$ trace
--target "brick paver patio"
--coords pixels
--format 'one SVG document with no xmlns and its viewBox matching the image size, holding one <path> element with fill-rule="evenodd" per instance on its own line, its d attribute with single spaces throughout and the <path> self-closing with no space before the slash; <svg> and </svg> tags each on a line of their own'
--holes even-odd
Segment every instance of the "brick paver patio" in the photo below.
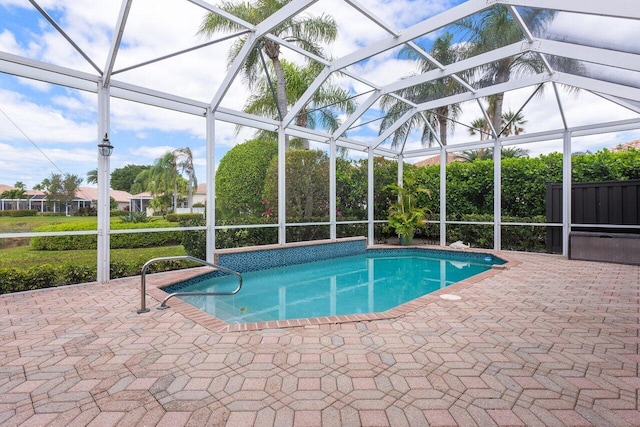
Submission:
<svg viewBox="0 0 640 427">
<path fill-rule="evenodd" d="M 0 425 L 183 426 L 227 425 L 232 426 L 425 426 L 478 425 L 483 426 L 640 425 L 639 390 L 640 267 L 572 261 L 550 255 L 508 254 L 518 264 L 469 286 L 449 287 L 446 292 L 460 296 L 461 300 L 429 299 L 397 318 L 238 332 L 216 332 L 175 308 L 157 312 L 155 299 L 149 298 L 150 313 L 139 315 L 139 278 L 115 281 L 107 285 L 92 284 L 0 296 Z"/>
</svg>

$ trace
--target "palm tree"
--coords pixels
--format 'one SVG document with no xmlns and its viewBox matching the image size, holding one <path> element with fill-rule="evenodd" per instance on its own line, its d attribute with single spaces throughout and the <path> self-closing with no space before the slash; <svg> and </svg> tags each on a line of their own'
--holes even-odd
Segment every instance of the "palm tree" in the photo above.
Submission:
<svg viewBox="0 0 640 427">
<path fill-rule="evenodd" d="M 518 147 L 507 147 L 505 148 L 503 147 L 501 152 L 502 158 L 514 158 L 527 157 L 529 153 L 529 150 Z"/>
<path fill-rule="evenodd" d="M 151 192 L 154 197 L 152 204 L 156 207 L 163 209 L 171 205 L 174 210 L 177 206 L 178 192 L 178 176 L 176 160 L 173 152 L 167 152 L 157 160 L 150 170 L 147 184 L 148 186 L 147 190 Z"/>
<path fill-rule="evenodd" d="M 295 124 L 302 127 L 311 128 L 321 127 L 333 131 L 339 127 L 340 123 L 338 119 L 335 107 L 349 114 L 355 110 L 355 104 L 349 97 L 349 92 L 327 81 L 316 91 L 308 104 L 304 106 L 296 117 Z M 313 62 L 303 66 L 298 65 L 282 59 L 281 64 L 287 84 L 286 88 L 287 104 L 292 105 L 302 96 L 322 69 L 320 64 Z M 277 117 L 278 113 L 267 78 L 263 77 L 256 82 L 253 92 L 245 104 L 244 111 L 248 113 L 266 116 Z M 257 138 L 272 138 L 273 132 L 258 131 Z M 308 141 L 303 139 L 302 144 L 305 149 L 309 148 Z"/>
<path fill-rule="evenodd" d="M 182 173 L 187 173 L 188 179 L 188 205 L 191 213 L 193 211 L 193 190 L 197 185 L 197 180 L 195 174 L 195 170 L 193 162 L 193 156 L 189 147 L 174 150 L 172 153 L 175 159 L 176 169 L 180 169 Z"/>
<path fill-rule="evenodd" d="M 504 129 L 502 135 L 506 136 L 513 135 L 519 135 L 524 132 L 523 126 L 527 123 L 522 112 L 515 113 L 510 110 L 503 114 L 503 121 L 502 125 Z"/>
<path fill-rule="evenodd" d="M 469 18 L 458 22 L 458 26 L 468 31 L 470 35 L 469 55 L 473 56 L 487 52 L 524 39 L 521 28 L 517 22 L 511 15 L 508 8 L 503 5 L 497 5 L 480 13 L 478 17 Z M 543 63 L 536 55 L 529 53 L 499 60 L 479 67 L 480 78 L 479 82 L 481 86 L 488 86 L 508 82 L 512 74 L 521 74 L 540 73 L 544 68 Z M 533 30 L 539 28 L 553 16 L 553 12 L 540 9 L 525 9 L 523 15 L 524 19 Z M 490 106 L 494 102 L 492 118 L 494 129 L 499 130 L 503 119 L 503 107 L 504 93 L 499 93 L 494 95 L 496 99 L 490 100 Z"/>
<path fill-rule="evenodd" d="M 90 184 L 97 184 L 98 182 L 98 170 L 96 169 L 94 169 L 87 172 L 87 183 Z"/>
<path fill-rule="evenodd" d="M 14 184 L 14 188 L 3 192 L 0 195 L 0 199 L 15 199 L 20 200 L 26 198 L 30 198 L 26 194 L 26 187 L 24 183 L 19 181 Z M 19 202 L 16 202 L 16 209 L 19 209 Z"/>
<path fill-rule="evenodd" d="M 490 139 L 491 136 L 489 127 L 486 118 L 480 117 L 471 122 L 471 126 L 468 130 L 469 134 L 472 136 L 479 134 L 481 141 Z"/>
<path fill-rule="evenodd" d="M 321 43 L 332 43 L 337 37 L 337 26 L 333 18 L 327 15 L 322 15 L 318 17 L 307 16 L 301 17 L 296 16 L 286 20 L 271 30 L 270 33 L 284 40 L 297 45 L 309 52 L 318 56 L 323 57 Z M 268 39 L 263 39 L 254 50 L 250 52 L 243 65 L 243 73 L 249 89 L 253 89 L 261 74 L 260 55 L 262 51 L 271 62 L 275 76 L 276 96 L 277 106 L 280 116 L 285 117 L 287 110 L 286 78 L 280 58 L 280 44 Z M 256 25 L 263 21 L 287 4 L 291 0 L 256 0 L 237 3 L 223 0 L 220 9 L 230 13 L 252 24 Z M 225 18 L 213 13 L 208 13 L 203 20 L 199 32 L 210 37 L 219 32 L 229 32 L 241 30 L 245 28 Z M 233 63 L 247 39 L 247 35 L 237 39 L 232 46 L 228 55 L 228 64 Z"/>
<path fill-rule="evenodd" d="M 170 204 L 175 212 L 176 207 L 177 208 L 179 196 L 184 195 L 187 191 L 189 195 L 189 207 L 192 207 L 192 194 L 193 189 L 197 184 L 194 171 L 193 158 L 190 148 L 186 147 L 167 152 L 157 160 L 148 172 L 142 171 L 136 178 L 136 182 L 143 179 L 146 183 L 146 190 L 151 192 L 155 197 L 152 203 L 157 207 L 164 208 Z M 179 174 L 182 173 L 187 173 L 189 177 L 188 181 Z"/>
<path fill-rule="evenodd" d="M 524 115 L 521 110 L 517 114 L 510 110 L 503 114 L 500 128 L 495 130 L 499 131 L 503 129 L 501 134 L 502 136 L 519 135 L 524 132 L 524 126 L 528 121 L 524 119 Z M 486 140 L 491 139 L 491 133 L 487 121 L 484 117 L 480 117 L 471 122 L 469 130 L 468 131 L 471 136 L 478 134 L 480 135 L 480 140 Z M 495 113 L 490 104 L 489 108 L 487 108 L 487 115 L 492 124 Z"/>
<path fill-rule="evenodd" d="M 489 148 L 481 148 L 481 149 L 465 151 L 458 155 L 457 154 L 457 158 L 465 162 L 472 162 L 478 160 L 488 160 L 493 159 L 493 149 Z"/>
<path fill-rule="evenodd" d="M 151 167 L 147 167 L 140 171 L 136 176 L 130 188 L 130 193 L 135 195 L 143 192 L 147 191 L 149 187 L 148 183 L 151 169 Z"/>
<path fill-rule="evenodd" d="M 430 129 L 429 125 L 438 131 L 441 143 L 446 145 L 448 130 L 452 130 L 456 120 L 461 110 L 457 103 L 436 108 L 426 114 L 427 124 L 422 115 L 417 114 L 412 117 L 395 131 L 392 142 L 393 147 L 403 142 L 413 130 L 421 128 L 422 132 L 421 140 L 424 145 L 431 145 L 435 139 Z M 459 92 L 459 85 L 453 78 L 447 77 L 404 89 L 396 93 L 402 97 L 416 104 L 451 95 Z M 435 41 L 430 52 L 431 56 L 443 65 L 453 63 L 462 58 L 464 53 L 460 47 L 452 45 L 453 34 L 446 33 Z M 410 106 L 394 97 L 386 94 L 381 99 L 380 105 L 385 114 L 380 127 L 380 135 L 409 110 Z M 418 60 L 419 74 L 434 69 L 434 65 L 411 48 L 405 48 L 402 52 L 411 58 Z"/>
</svg>

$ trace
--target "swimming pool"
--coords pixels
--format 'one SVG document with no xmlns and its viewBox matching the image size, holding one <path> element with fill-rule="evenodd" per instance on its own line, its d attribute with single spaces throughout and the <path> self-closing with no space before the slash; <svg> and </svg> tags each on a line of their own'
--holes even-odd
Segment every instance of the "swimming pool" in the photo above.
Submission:
<svg viewBox="0 0 640 427">
<path fill-rule="evenodd" d="M 375 249 L 361 254 L 319 261 L 254 271 L 243 272 L 243 290 L 232 296 L 180 296 L 182 300 L 228 323 L 265 322 L 279 320 L 382 312 L 490 269 L 492 265 L 505 263 L 501 259 L 491 255 L 415 249 L 397 249 L 383 250 Z M 195 278 L 166 289 L 166 292 L 227 292 L 237 287 L 237 279 L 233 276 L 214 274 Z"/>
</svg>

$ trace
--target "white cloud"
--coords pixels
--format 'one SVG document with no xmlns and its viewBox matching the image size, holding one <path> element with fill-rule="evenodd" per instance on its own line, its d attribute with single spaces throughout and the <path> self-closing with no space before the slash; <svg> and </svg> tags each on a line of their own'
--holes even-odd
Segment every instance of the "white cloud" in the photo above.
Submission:
<svg viewBox="0 0 640 427">
<path fill-rule="evenodd" d="M 51 105 L 41 105 L 30 101 L 25 97 L 17 93 L 0 89 L 0 95 L 3 110 L 13 123 L 9 122 L 0 129 L 0 141 L 12 141 L 26 139 L 22 132 L 37 143 L 50 144 L 88 143 L 95 140 L 96 130 L 96 122 L 81 122 L 72 120 L 65 116 L 64 112 Z"/>
</svg>

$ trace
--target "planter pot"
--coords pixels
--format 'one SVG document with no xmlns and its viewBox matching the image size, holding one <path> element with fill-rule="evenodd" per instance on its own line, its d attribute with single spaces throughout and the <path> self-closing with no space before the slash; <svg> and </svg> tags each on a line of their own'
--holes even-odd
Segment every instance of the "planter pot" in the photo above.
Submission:
<svg viewBox="0 0 640 427">
<path fill-rule="evenodd" d="M 405 246 L 412 245 L 413 235 L 400 235 L 398 236 L 400 245 Z"/>
</svg>

